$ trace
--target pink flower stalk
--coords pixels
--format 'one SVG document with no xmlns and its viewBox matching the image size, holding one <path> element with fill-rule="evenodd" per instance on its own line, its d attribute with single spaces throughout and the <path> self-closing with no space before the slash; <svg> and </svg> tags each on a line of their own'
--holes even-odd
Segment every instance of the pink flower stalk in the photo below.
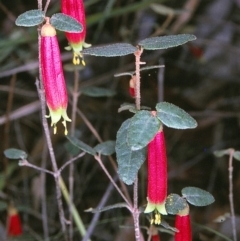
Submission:
<svg viewBox="0 0 240 241">
<path fill-rule="evenodd" d="M 65 80 L 64 78 L 59 47 L 56 35 L 55 28 L 51 24 L 47 23 L 41 28 L 41 45 L 40 47 L 41 51 L 40 66 L 41 64 L 42 77 L 45 93 L 47 105 L 49 109 L 50 113 L 49 117 L 51 117 L 51 124 L 54 128 L 54 135 L 57 131 L 56 125 L 59 120 L 63 117 L 63 124 L 65 128 L 65 134 L 67 134 L 66 121 L 71 121 L 67 115 L 66 111 L 68 103 L 68 97 L 67 93 Z"/>
<path fill-rule="evenodd" d="M 186 208 L 176 215 L 175 224 L 175 228 L 177 228 L 179 232 L 177 232 L 176 231 L 174 240 L 177 241 L 192 241 L 192 234 L 190 218 L 189 213 L 189 206 L 186 207 Z"/>
<path fill-rule="evenodd" d="M 148 191 L 147 189 L 148 195 L 148 203 L 144 213 L 147 213 L 154 211 L 156 211 L 155 215 L 155 219 L 152 220 L 151 223 L 160 224 L 161 222 L 161 217 L 159 213 L 166 215 L 167 213 L 165 207 L 165 202 L 167 195 L 167 159 L 165 141 L 164 134 L 161 128 L 154 138 L 148 145 Z"/>
<path fill-rule="evenodd" d="M 8 209 L 8 213 L 7 230 L 7 236 L 18 236 L 22 235 L 22 224 L 20 218 L 20 217 L 16 208 L 11 205 Z"/>
<path fill-rule="evenodd" d="M 160 237 L 158 229 L 155 227 L 157 226 L 151 225 L 148 231 L 148 233 L 151 237 L 151 241 L 160 241 Z"/>
<path fill-rule="evenodd" d="M 66 37 L 69 43 L 70 47 L 71 48 L 67 48 L 68 50 L 72 49 L 74 54 L 73 59 L 73 63 L 75 64 L 79 64 L 81 59 L 82 64 L 85 65 L 81 52 L 84 46 L 86 48 L 92 46 L 89 44 L 85 43 L 86 31 L 86 25 L 85 10 L 83 0 L 61 0 L 61 9 L 62 13 L 66 14 L 74 18 L 82 25 L 83 29 L 83 31 L 79 33 L 74 33 L 66 32 Z"/>
</svg>

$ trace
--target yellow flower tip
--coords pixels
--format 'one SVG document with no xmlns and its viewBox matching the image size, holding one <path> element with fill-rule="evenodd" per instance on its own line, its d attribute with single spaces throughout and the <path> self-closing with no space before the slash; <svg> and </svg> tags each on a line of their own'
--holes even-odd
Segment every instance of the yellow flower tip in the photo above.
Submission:
<svg viewBox="0 0 240 241">
<path fill-rule="evenodd" d="M 54 124 L 53 130 L 54 136 L 57 132 L 57 128 L 56 124 Z"/>
<path fill-rule="evenodd" d="M 155 213 L 155 217 L 154 218 L 152 217 L 150 221 L 151 226 L 152 224 L 159 225 L 161 224 L 161 214 L 156 211 Z"/>
<path fill-rule="evenodd" d="M 80 52 L 74 52 L 73 55 L 73 64 L 75 65 L 79 65 L 81 63 L 84 67 L 86 65 L 82 55 Z"/>
</svg>

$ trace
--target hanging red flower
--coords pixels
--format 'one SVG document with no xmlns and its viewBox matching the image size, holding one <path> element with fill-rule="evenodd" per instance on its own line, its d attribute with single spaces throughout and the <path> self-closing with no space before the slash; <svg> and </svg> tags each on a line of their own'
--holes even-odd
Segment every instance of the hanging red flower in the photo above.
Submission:
<svg viewBox="0 0 240 241">
<path fill-rule="evenodd" d="M 164 134 L 161 128 L 154 138 L 148 145 L 148 187 L 147 191 L 148 195 L 147 200 L 148 198 L 148 203 L 145 212 L 146 214 L 155 210 L 155 218 L 150 222 L 157 224 L 161 224 L 161 218 L 160 213 L 166 215 L 167 213 L 165 207 L 165 202 L 167 195 L 167 161 L 166 148 Z"/>
<path fill-rule="evenodd" d="M 63 124 L 65 128 L 65 134 L 67 134 L 66 121 L 71 121 L 67 115 L 68 96 L 67 94 L 66 85 L 63 73 L 61 58 L 60 52 L 55 29 L 51 24 L 47 23 L 41 29 L 41 44 L 40 48 L 41 52 L 40 65 L 41 67 L 42 77 L 45 93 L 47 105 L 49 109 L 51 120 L 51 124 L 54 128 L 54 135 L 57 131 L 56 123 L 63 117 Z"/>
<path fill-rule="evenodd" d="M 84 66 L 85 64 L 84 60 L 83 62 L 83 57 L 81 53 L 83 47 L 86 48 L 92 46 L 89 44 L 85 43 L 86 33 L 86 24 L 85 11 L 84 4 L 83 0 L 61 0 L 61 9 L 62 13 L 66 14 L 74 18 L 82 25 L 83 29 L 83 31 L 79 33 L 72 33 L 66 32 L 66 37 L 68 41 L 70 46 L 66 49 L 72 49 L 74 54 L 73 59 L 73 63 L 76 64 L 80 64 L 80 60 Z"/>
<path fill-rule="evenodd" d="M 192 241 L 192 235 L 191 224 L 189 212 L 189 206 L 186 207 L 186 208 L 176 215 L 175 224 L 175 228 L 179 229 L 177 230 L 179 231 L 175 233 L 175 241 Z"/>
</svg>

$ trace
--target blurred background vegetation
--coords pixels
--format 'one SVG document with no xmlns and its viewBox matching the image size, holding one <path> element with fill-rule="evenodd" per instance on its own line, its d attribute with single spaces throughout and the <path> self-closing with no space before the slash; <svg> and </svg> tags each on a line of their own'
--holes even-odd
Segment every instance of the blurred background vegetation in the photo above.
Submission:
<svg viewBox="0 0 240 241">
<path fill-rule="evenodd" d="M 198 121 L 198 127 L 193 130 L 177 130 L 165 128 L 169 167 L 169 193 L 179 193 L 184 186 L 196 186 L 211 192 L 217 201 L 207 208 L 192 207 L 191 212 L 193 224 L 193 240 L 224 240 L 205 228 L 208 227 L 231 238 L 231 225 L 229 219 L 222 223 L 215 223 L 213 220 L 229 211 L 228 192 L 228 158 L 215 159 L 212 151 L 231 147 L 240 150 L 240 128 L 239 124 L 240 106 L 240 0 L 234 0 L 121 0 L 85 0 L 87 20 L 87 42 L 95 46 L 108 43 L 125 42 L 135 44 L 146 37 L 183 33 L 191 33 L 197 35 L 197 40 L 183 46 L 162 51 L 144 51 L 143 58 L 147 66 L 165 63 L 165 69 L 153 69 L 142 72 L 142 105 L 148 106 L 154 109 L 156 103 L 160 100 L 159 89 L 164 78 L 164 100 L 172 103 L 184 109 Z M 3 240 L 6 221 L 6 205 L 9 200 L 13 201 L 20 213 L 24 227 L 24 235 L 15 240 L 44 240 L 41 210 L 41 177 L 39 172 L 26 167 L 18 167 L 16 161 L 5 159 L 2 153 L 6 149 L 12 147 L 24 150 L 29 154 L 29 162 L 51 169 L 41 122 L 40 106 L 36 89 L 35 82 L 38 77 L 38 62 L 37 29 L 16 27 L 14 23 L 17 16 L 25 11 L 37 8 L 37 1 L 27 0 L 0 0 L 0 148 L 1 152 L 0 169 L 0 240 Z M 134 56 L 117 58 L 85 57 L 86 67 L 78 68 L 80 88 L 97 86 L 107 88 L 115 92 L 115 96 L 94 98 L 83 94 L 79 97 L 78 108 L 97 130 L 103 140 L 115 140 L 116 133 L 124 120 L 133 114 L 126 111 L 118 114 L 118 109 L 123 102 L 134 102 L 128 92 L 129 76 L 114 78 L 114 74 L 134 70 Z M 105 206 L 123 201 L 114 189 L 109 195 L 105 194 L 109 181 L 97 163 L 89 154 L 75 163 L 74 181 L 75 183 L 74 202 L 87 228 L 94 215 L 83 211 L 98 205 L 102 197 L 107 197 Z M 134 240 L 132 223 L 129 212 L 120 208 L 101 213 L 92 235 L 92 240 Z M 50 240 L 62 240 L 55 195 L 55 185 L 53 177 L 46 175 L 46 201 Z M 63 49 L 68 45 L 63 32 L 57 32 L 61 50 L 69 94 L 73 87 L 74 74 L 71 62 L 72 54 Z M 51 135 L 59 167 L 69 159 L 67 141 L 59 124 L 57 135 Z M 76 135 L 89 146 L 95 146 L 98 142 L 87 126 L 82 115 L 77 114 Z M 240 163 L 234 160 L 234 201 L 236 210 L 238 233 L 240 233 Z M 146 204 L 146 165 L 144 164 L 139 173 L 139 199 L 140 205 Z M 47 12 L 48 16 L 60 11 L 60 0 L 52 0 Z M 117 178 L 109 159 L 105 157 L 104 162 L 113 177 Z M 141 226 L 148 226 L 149 222 L 145 215 L 141 215 Z M 171 240 L 172 236 L 168 234 L 162 234 L 163 240 Z M 68 169 L 63 172 L 63 178 L 68 182 Z M 80 240 L 80 235 L 76 229 L 74 240 Z M 173 216 L 165 220 L 173 225 Z M 72 113 L 70 102 L 68 112 Z M 132 185 L 128 189 L 132 194 Z M 147 230 L 143 229 L 144 236 Z"/>
</svg>

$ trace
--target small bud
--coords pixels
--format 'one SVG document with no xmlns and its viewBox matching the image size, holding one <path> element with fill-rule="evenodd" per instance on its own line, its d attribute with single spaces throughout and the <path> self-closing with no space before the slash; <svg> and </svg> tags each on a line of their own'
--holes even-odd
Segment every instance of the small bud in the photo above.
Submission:
<svg viewBox="0 0 240 241">
<path fill-rule="evenodd" d="M 16 208 L 12 205 L 11 204 L 8 208 L 8 213 L 7 230 L 7 236 L 18 236 L 22 235 L 22 226 L 21 222 L 20 217 Z"/>
</svg>

